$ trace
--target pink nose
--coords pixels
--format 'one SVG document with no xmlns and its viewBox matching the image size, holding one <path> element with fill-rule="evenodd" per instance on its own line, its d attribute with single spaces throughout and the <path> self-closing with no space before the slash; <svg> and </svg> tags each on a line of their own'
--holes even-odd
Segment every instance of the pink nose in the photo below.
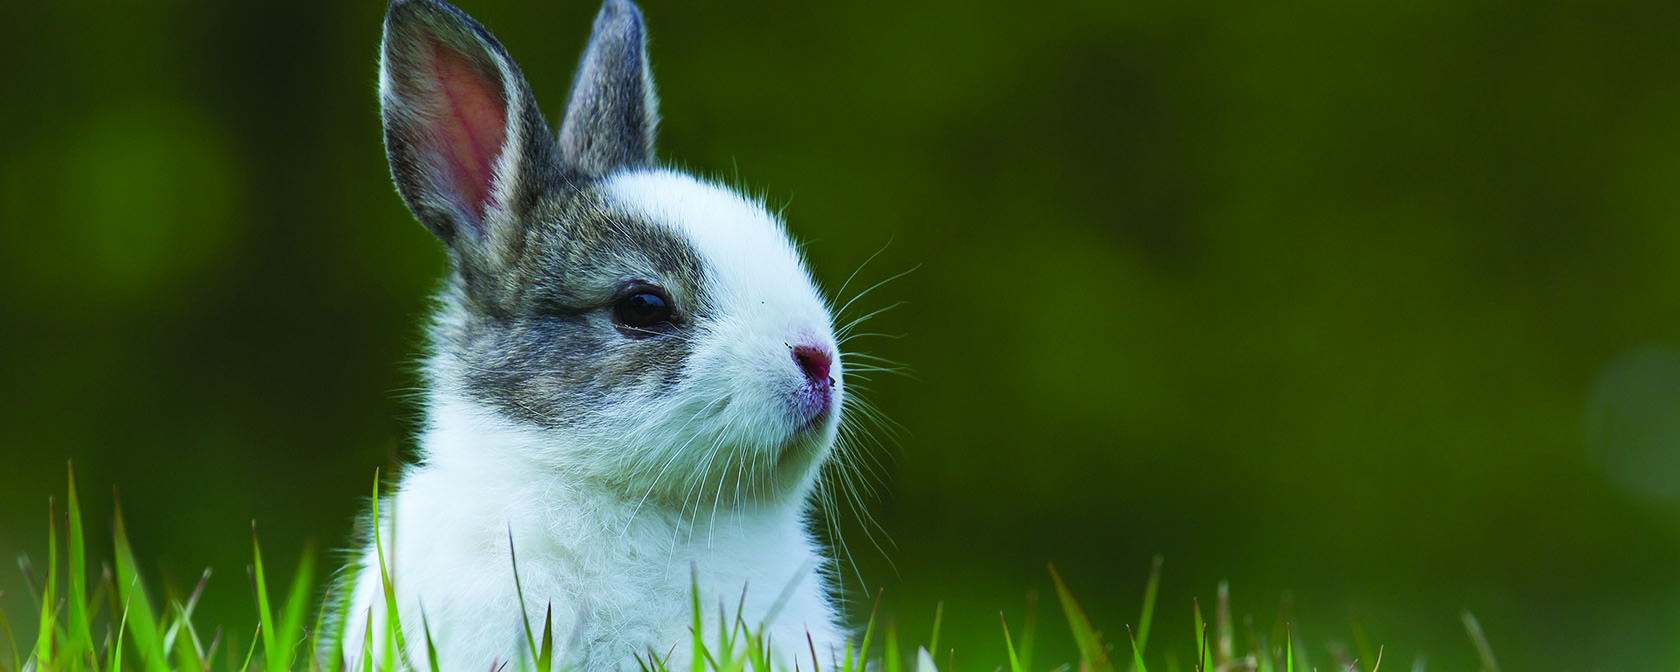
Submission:
<svg viewBox="0 0 1680 672">
<path fill-rule="evenodd" d="M 832 357 L 825 349 L 809 346 L 798 346 L 793 349 L 793 357 L 809 381 L 820 386 L 831 384 L 829 376 L 832 364 Z"/>
</svg>

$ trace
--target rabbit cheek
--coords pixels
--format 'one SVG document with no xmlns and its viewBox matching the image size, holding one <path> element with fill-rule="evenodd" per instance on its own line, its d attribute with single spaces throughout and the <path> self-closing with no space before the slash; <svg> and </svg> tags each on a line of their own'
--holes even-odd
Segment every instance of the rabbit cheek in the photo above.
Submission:
<svg viewBox="0 0 1680 672">
<path fill-rule="evenodd" d="M 433 383 L 442 385 L 453 379 L 465 382 L 465 393 L 512 419 L 546 429 L 602 427 L 621 415 L 635 415 L 635 409 L 624 407 L 664 398 L 681 386 L 683 365 L 692 353 L 688 342 L 681 339 L 626 340 L 609 326 L 587 316 L 526 318 L 507 325 L 485 320 L 463 320 L 463 328 L 452 330 L 441 341 L 450 344 L 454 356 L 442 365 L 453 368 Z"/>
</svg>

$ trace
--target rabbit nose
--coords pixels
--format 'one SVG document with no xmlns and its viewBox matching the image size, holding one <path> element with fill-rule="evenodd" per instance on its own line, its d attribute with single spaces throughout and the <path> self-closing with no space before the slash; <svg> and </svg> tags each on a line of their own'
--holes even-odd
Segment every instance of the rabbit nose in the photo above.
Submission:
<svg viewBox="0 0 1680 672">
<path fill-rule="evenodd" d="M 832 357 L 826 349 L 810 346 L 798 346 L 793 349 L 792 356 L 807 378 L 811 383 L 821 386 L 828 385 L 832 382 L 829 376 L 832 364 Z"/>
</svg>

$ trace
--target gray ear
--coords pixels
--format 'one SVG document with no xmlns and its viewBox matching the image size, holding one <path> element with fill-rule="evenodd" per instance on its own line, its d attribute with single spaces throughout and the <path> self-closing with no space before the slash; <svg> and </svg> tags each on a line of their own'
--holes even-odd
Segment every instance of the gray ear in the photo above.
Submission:
<svg viewBox="0 0 1680 672">
<path fill-rule="evenodd" d="M 622 170 L 651 166 L 654 161 L 654 139 L 657 122 L 657 100 L 649 69 L 642 18 L 638 8 L 627 0 L 606 0 L 596 19 L 590 41 L 576 73 L 567 109 L 561 127 L 559 142 L 564 162 L 586 174 L 599 176 Z"/>
<path fill-rule="evenodd" d="M 540 187 L 541 179 L 554 170 L 553 141 L 521 72 L 496 39 L 482 26 L 455 7 L 437 0 L 394 0 L 387 10 L 382 47 L 380 85 L 385 141 L 393 179 L 402 197 L 421 223 L 456 250 L 513 233 L 494 230 L 510 225 Z"/>
</svg>

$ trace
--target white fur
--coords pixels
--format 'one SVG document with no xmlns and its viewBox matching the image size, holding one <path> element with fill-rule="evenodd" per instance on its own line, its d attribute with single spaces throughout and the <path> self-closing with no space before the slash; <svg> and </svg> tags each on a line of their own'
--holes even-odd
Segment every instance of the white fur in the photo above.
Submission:
<svg viewBox="0 0 1680 672">
<path fill-rule="evenodd" d="M 686 669 L 691 651 L 691 566 L 699 589 L 707 643 L 716 642 L 720 627 L 732 626 L 745 588 L 742 621 L 765 632 L 781 669 L 810 665 L 807 632 L 827 668 L 846 640 L 822 580 L 822 554 L 806 529 L 807 496 L 835 438 L 843 396 L 839 358 L 835 356 L 833 416 L 818 432 L 801 434 L 786 401 L 804 375 L 790 355 L 789 346 L 807 344 L 837 352 L 829 313 L 781 226 L 764 208 L 724 189 L 673 172 L 647 171 L 614 176 L 606 188 L 609 199 L 680 232 L 703 257 L 719 319 L 689 336 L 694 343 L 682 392 L 673 400 L 623 400 L 577 428 L 546 430 L 517 422 L 446 387 L 429 391 L 421 464 L 410 469 L 383 506 L 380 538 L 393 580 L 409 658 L 424 667 L 423 612 L 444 670 L 486 670 L 496 660 L 524 666 L 530 661 L 509 548 L 511 536 L 532 636 L 540 640 L 545 613 L 552 607 L 557 666 L 577 670 L 636 669 L 632 654 L 670 656 L 671 669 Z M 369 547 L 354 585 L 346 655 L 355 662 L 370 615 L 376 638 L 383 630 L 385 605 L 375 549 Z M 433 358 L 433 378 L 447 378 L 447 365 Z M 727 623 L 719 623 L 719 602 L 727 607 Z"/>
</svg>

